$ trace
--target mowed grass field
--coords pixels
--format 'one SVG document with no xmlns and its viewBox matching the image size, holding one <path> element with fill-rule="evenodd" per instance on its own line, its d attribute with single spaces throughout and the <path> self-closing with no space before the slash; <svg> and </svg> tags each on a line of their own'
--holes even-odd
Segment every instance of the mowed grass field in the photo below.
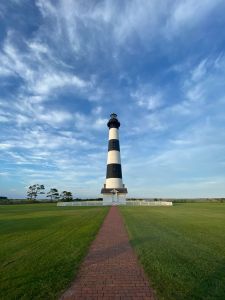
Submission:
<svg viewBox="0 0 225 300">
<path fill-rule="evenodd" d="M 173 300 L 198 299 L 225 299 L 225 203 L 189 203 L 185 204 L 177 204 L 172 207 L 121 207 L 120 209 L 125 220 L 130 237 L 131 243 L 135 249 L 141 263 L 150 279 L 153 286 L 157 293 L 159 299 Z"/>
<path fill-rule="evenodd" d="M 56 207 L 56 204 L 33 204 L 31 205 L 20 205 L 0 206 L 0 299 L 8 300 L 13 299 L 56 299 L 67 286 L 69 286 L 77 271 L 80 263 L 86 253 L 91 242 L 95 237 L 109 208 L 97 207 Z"/>
</svg>

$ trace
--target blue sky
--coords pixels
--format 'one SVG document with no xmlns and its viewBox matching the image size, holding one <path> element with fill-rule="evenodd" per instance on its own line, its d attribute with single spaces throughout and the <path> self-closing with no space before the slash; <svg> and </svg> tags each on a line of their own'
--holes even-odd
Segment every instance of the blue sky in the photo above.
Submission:
<svg viewBox="0 0 225 300">
<path fill-rule="evenodd" d="M 55 188 L 72 191 L 75 197 L 98 197 L 105 178 L 108 133 L 106 122 L 111 112 L 117 112 L 121 124 L 120 133 L 123 179 L 131 197 L 225 197 L 225 5 L 224 0 L 150 0 L 107 0 L 103 1 L 47 0 L 9 0 L 0 2 L 0 187 L 0 194 L 12 197 L 25 197 L 27 186 L 34 183 L 45 184 L 46 189 Z"/>
</svg>

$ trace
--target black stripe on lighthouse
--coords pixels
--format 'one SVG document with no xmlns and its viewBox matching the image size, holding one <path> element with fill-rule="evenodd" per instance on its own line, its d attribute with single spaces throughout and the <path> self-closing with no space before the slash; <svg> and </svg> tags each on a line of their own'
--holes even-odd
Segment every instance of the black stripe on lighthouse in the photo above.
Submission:
<svg viewBox="0 0 225 300">
<path fill-rule="evenodd" d="M 108 142 L 108 151 L 115 150 L 120 151 L 120 149 L 119 140 L 117 139 L 110 139 Z"/>
<path fill-rule="evenodd" d="M 106 178 L 122 178 L 122 175 L 121 164 L 109 164 L 108 163 L 107 168 Z"/>
</svg>

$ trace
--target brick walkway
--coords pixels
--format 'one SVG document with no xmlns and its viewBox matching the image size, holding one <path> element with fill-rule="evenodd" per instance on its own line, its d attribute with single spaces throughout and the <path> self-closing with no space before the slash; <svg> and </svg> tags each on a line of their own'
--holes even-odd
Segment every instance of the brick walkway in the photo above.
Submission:
<svg viewBox="0 0 225 300">
<path fill-rule="evenodd" d="M 155 299 L 153 291 L 150 287 L 142 268 L 139 264 L 135 255 L 129 243 L 128 235 L 124 226 L 122 218 L 117 207 L 111 207 L 109 212 L 96 238 L 91 247 L 87 256 L 82 264 L 76 280 L 69 289 L 65 292 L 60 300 L 79 299 Z"/>
</svg>

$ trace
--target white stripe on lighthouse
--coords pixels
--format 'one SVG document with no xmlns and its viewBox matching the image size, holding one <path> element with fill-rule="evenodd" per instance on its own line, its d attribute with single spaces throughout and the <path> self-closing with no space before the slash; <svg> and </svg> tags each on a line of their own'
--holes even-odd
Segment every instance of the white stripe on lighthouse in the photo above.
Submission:
<svg viewBox="0 0 225 300">
<path fill-rule="evenodd" d="M 109 131 L 109 140 L 112 139 L 118 139 L 119 141 L 119 132 L 117 128 L 110 128 Z"/>
<path fill-rule="evenodd" d="M 117 164 L 121 164 L 120 153 L 121 152 L 114 150 L 110 150 L 112 151 L 108 151 L 107 165 L 108 164 L 115 163 Z"/>
<path fill-rule="evenodd" d="M 106 180 L 106 188 L 113 188 L 111 189 L 116 188 L 123 188 L 123 183 L 121 178 L 109 178 L 107 179 Z"/>
</svg>

